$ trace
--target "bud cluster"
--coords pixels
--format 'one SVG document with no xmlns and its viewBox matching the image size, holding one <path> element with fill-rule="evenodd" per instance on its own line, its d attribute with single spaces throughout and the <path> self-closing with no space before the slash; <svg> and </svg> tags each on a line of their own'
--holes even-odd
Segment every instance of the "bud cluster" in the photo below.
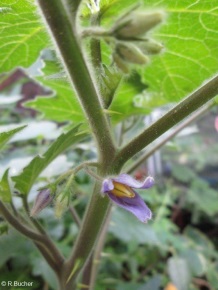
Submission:
<svg viewBox="0 0 218 290">
<path fill-rule="evenodd" d="M 129 64 L 144 65 L 148 63 L 149 59 L 148 55 L 159 54 L 163 48 L 161 44 L 145 36 L 147 33 L 163 21 L 165 15 L 161 12 L 153 12 L 149 13 L 141 11 L 131 11 L 122 16 L 117 20 L 113 26 L 110 31 L 110 35 L 115 39 L 115 45 L 113 55 L 113 59 L 116 64 L 123 72 L 128 73 L 129 71 Z"/>
</svg>

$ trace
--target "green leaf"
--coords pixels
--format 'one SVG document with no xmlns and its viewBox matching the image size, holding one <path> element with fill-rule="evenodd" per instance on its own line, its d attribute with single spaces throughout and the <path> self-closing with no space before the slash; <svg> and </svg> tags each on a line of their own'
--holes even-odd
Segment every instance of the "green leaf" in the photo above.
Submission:
<svg viewBox="0 0 218 290">
<path fill-rule="evenodd" d="M 191 187 L 188 191 L 187 198 L 188 201 L 198 207 L 201 211 L 205 212 L 208 216 L 213 216 L 217 214 L 217 202 L 218 194 L 217 190 L 210 188 L 208 184 L 202 180 L 201 180 L 197 178 L 192 181 Z"/>
<path fill-rule="evenodd" d="M 33 3 L 33 1 L 26 0 L 18 1 L 14 1 L 2 0 L 0 4 L 1 5 L 0 16 L 0 25 L 1 29 L 0 40 L 0 66 L 1 70 L 0 73 L 3 72 L 8 71 L 18 66 L 28 67 L 36 60 L 41 50 L 50 45 L 47 34 L 45 32 L 45 28 L 42 24 L 37 15 L 37 11 L 36 7 Z"/>
<path fill-rule="evenodd" d="M 9 182 L 9 178 L 8 173 L 9 173 L 9 169 L 7 169 L 4 174 L 0 182 L 0 199 L 4 202 L 10 202 L 11 200 L 11 190 Z"/>
<path fill-rule="evenodd" d="M 101 73 L 100 90 L 105 106 L 105 108 L 108 108 L 110 105 L 112 101 L 116 91 L 121 81 L 122 77 L 122 75 L 116 68 L 103 65 Z"/>
<path fill-rule="evenodd" d="M 192 241 L 194 246 L 195 244 L 197 248 L 200 251 L 205 252 L 207 256 L 211 256 L 210 255 L 215 253 L 214 246 L 212 242 L 208 239 L 208 237 L 198 230 L 190 226 L 187 226 L 184 231 L 184 235 L 191 241 Z"/>
<path fill-rule="evenodd" d="M 120 113 L 112 116 L 112 119 L 114 123 L 116 123 L 126 118 L 132 116 L 130 115 L 142 114 L 144 115 L 150 112 L 150 108 L 146 107 L 139 107 L 134 101 L 134 97 L 141 93 L 142 91 L 146 89 L 146 86 L 141 82 L 140 75 L 136 73 L 135 73 L 130 76 L 130 77 L 123 80 L 117 90 L 111 106 L 110 110 Z"/>
<path fill-rule="evenodd" d="M 197 1 L 193 3 L 189 1 L 170 1 L 164 0 L 160 1 L 148 0 L 143 0 L 147 7 L 159 8 L 160 7 L 165 10 L 167 14 L 166 21 L 153 35 L 156 39 L 162 42 L 166 48 L 164 54 L 153 57 L 150 65 L 144 70 L 143 75 L 144 80 L 149 86 L 149 90 L 154 92 L 159 91 L 160 95 L 165 97 L 169 101 L 178 101 L 188 93 L 200 86 L 205 79 L 210 78 L 213 74 L 217 72 L 218 62 L 217 54 L 218 38 L 218 23 L 217 0 L 207 1 Z"/>
<path fill-rule="evenodd" d="M 41 275 L 44 279 L 50 286 L 51 288 L 49 289 L 57 289 L 57 281 L 55 273 L 52 270 L 46 262 L 45 260 L 40 257 L 33 257 L 30 262 L 32 265 L 32 271 L 34 276 L 39 276 Z"/>
<path fill-rule="evenodd" d="M 26 127 L 26 125 L 19 127 L 15 129 L 11 130 L 7 132 L 0 133 L 0 151 L 3 147 L 13 136 L 15 134 Z"/>
<path fill-rule="evenodd" d="M 54 90 L 54 95 L 49 97 L 37 98 L 35 100 L 27 102 L 25 106 L 39 111 L 43 113 L 45 118 L 59 122 L 63 122 L 70 121 L 76 123 L 84 122 L 85 118 L 72 86 L 66 78 L 61 75 L 60 66 L 57 62 L 57 60 L 53 60 L 49 61 L 46 61 L 45 64 L 46 65 L 43 71 L 44 76 L 37 79 L 40 81 L 46 86 Z"/>
<path fill-rule="evenodd" d="M 122 209 L 117 209 L 113 212 L 111 225 L 109 231 L 115 235 L 116 237 L 125 242 L 129 242 L 133 240 L 138 243 L 138 244 L 143 243 L 154 245 L 159 245 L 159 241 L 157 236 L 153 229 L 148 225 L 138 222 L 138 220 L 127 212 Z M 128 229 L 127 231 L 126 225 L 128 225 Z"/>
<path fill-rule="evenodd" d="M 206 260 L 202 254 L 195 250 L 191 249 L 186 249 L 181 255 L 181 257 L 185 259 L 187 262 L 189 268 L 193 276 L 201 276 L 206 273 L 205 272 L 207 268 L 207 265 Z"/>
<path fill-rule="evenodd" d="M 36 156 L 23 170 L 21 174 L 12 178 L 15 183 L 15 188 L 23 194 L 28 194 L 29 191 L 34 183 L 36 179 L 40 174 L 56 157 L 70 146 L 79 142 L 87 136 L 87 134 L 78 132 L 79 125 L 72 129 L 68 132 L 61 135 L 50 147 L 43 156 Z"/>
<path fill-rule="evenodd" d="M 184 259 L 176 257 L 172 257 L 168 259 L 168 272 L 171 279 L 173 283 L 177 288 L 179 290 L 187 290 L 190 282 L 191 280 L 191 278 L 187 262 Z"/>
<path fill-rule="evenodd" d="M 213 264 L 212 263 L 208 265 L 207 270 L 207 277 L 208 281 L 210 284 L 212 288 L 210 289 L 217 290 L 218 290 L 218 274 L 217 276 L 218 270 L 218 262 L 217 262 Z"/>
<path fill-rule="evenodd" d="M 10 229 L 8 234 L 6 235 L 1 236 L 0 241 L 0 257 L 1 257 L 0 261 L 0 265 L 1 269 L 3 269 L 3 265 L 10 259 L 14 258 L 15 257 L 22 257 L 23 261 L 28 256 L 34 252 L 34 247 L 30 240 L 29 240 L 25 237 L 21 235 L 20 234 L 20 233 L 13 229 Z"/>
<path fill-rule="evenodd" d="M 186 166 L 178 164 L 174 164 L 172 168 L 172 173 L 173 177 L 174 177 L 178 180 L 185 183 L 190 182 L 193 178 L 197 177 L 196 176 L 191 169 L 190 169 Z"/>
</svg>

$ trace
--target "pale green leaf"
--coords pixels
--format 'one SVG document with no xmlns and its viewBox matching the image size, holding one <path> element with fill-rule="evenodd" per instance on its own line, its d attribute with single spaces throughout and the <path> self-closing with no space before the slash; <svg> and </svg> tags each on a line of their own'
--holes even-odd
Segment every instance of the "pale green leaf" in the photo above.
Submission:
<svg viewBox="0 0 218 290">
<path fill-rule="evenodd" d="M 187 198 L 188 201 L 199 209 L 207 214 L 207 215 L 212 216 L 216 215 L 218 213 L 217 204 L 218 194 L 217 190 L 215 190 L 209 187 L 207 183 L 202 180 L 195 178 L 192 182 L 191 186 L 188 191 Z"/>
<path fill-rule="evenodd" d="M 34 5 L 34 1 L 25 0 L 17 1 L 2 0 L 0 3 L 0 8 L 2 8 L 0 11 L 0 58 L 0 73 L 3 72 L 8 71 L 18 66 L 28 67 L 36 60 L 41 50 L 46 47 L 50 45 L 44 26 L 38 16 L 36 6 Z"/>
<path fill-rule="evenodd" d="M 159 241 L 157 236 L 155 232 L 152 228 L 151 226 L 138 222 L 138 221 L 135 217 L 130 215 L 129 213 L 122 209 L 116 209 L 113 213 L 109 231 L 115 235 L 116 237 L 125 242 L 129 242 L 134 240 L 136 243 L 140 244 L 142 243 L 159 245 Z M 128 225 L 128 230 L 126 229 L 126 225 Z"/>
<path fill-rule="evenodd" d="M 150 65 L 144 70 L 143 75 L 144 80 L 149 86 L 150 91 L 157 91 L 169 101 L 177 101 L 201 85 L 204 80 L 210 77 L 217 72 L 218 62 L 217 52 L 218 42 L 218 8 L 216 0 L 208 1 L 197 1 L 193 2 L 187 1 L 171 1 L 163 0 L 161 1 L 147 0 L 143 2 L 148 7 L 165 9 L 167 15 L 165 23 L 157 29 L 153 36 L 157 40 L 162 42 L 166 48 L 163 54 L 155 56 L 152 60 Z"/>
<path fill-rule="evenodd" d="M 212 255 L 215 253 L 214 245 L 213 244 L 209 239 L 208 237 L 198 230 L 190 226 L 187 226 L 184 231 L 184 235 L 194 244 L 196 244 L 199 250 L 207 254 L 207 256 Z"/>
<path fill-rule="evenodd" d="M 207 279 L 210 284 L 212 288 L 210 289 L 217 290 L 218 290 L 218 274 L 217 276 L 218 270 L 218 262 L 216 262 L 214 263 L 212 265 L 212 263 L 208 265 L 207 270 Z"/>
<path fill-rule="evenodd" d="M 34 183 L 36 179 L 45 168 L 61 153 L 69 147 L 79 142 L 88 135 L 84 133 L 79 133 L 78 130 L 79 126 L 76 126 L 68 132 L 61 135 L 50 147 L 42 156 L 36 156 L 23 170 L 21 174 L 12 178 L 15 183 L 15 187 L 20 193 L 24 194 L 28 194 L 29 191 Z"/>
<path fill-rule="evenodd" d="M 197 251 L 193 249 L 186 249 L 181 255 L 181 257 L 185 259 L 188 264 L 188 266 L 193 276 L 200 276 L 204 275 L 207 267 L 207 262 L 203 255 Z"/>
<path fill-rule="evenodd" d="M 26 102 L 25 106 L 39 111 L 43 113 L 45 118 L 56 121 L 60 122 L 64 122 L 69 121 L 76 123 L 84 122 L 85 120 L 82 110 L 72 86 L 68 80 L 62 75 L 60 69 L 60 65 L 55 61 L 46 61 L 45 64 L 46 65 L 43 70 L 44 76 L 37 79 L 41 82 L 46 86 L 54 90 L 53 96 L 47 97 L 39 97 L 32 101 Z"/>
<path fill-rule="evenodd" d="M 168 259 L 168 264 L 167 262 L 169 277 L 170 275 L 171 280 L 178 290 L 187 290 L 190 282 L 191 280 L 191 278 L 187 262 L 183 259 L 178 257 L 172 257 Z"/>
</svg>

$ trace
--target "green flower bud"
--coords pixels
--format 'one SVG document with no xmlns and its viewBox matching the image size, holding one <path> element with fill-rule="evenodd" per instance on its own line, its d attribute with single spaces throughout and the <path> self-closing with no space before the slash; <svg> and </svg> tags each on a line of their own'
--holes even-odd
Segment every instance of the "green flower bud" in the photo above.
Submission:
<svg viewBox="0 0 218 290">
<path fill-rule="evenodd" d="M 64 191 L 62 194 L 58 195 L 56 199 L 55 200 L 55 214 L 56 218 L 61 218 L 61 216 L 62 216 L 64 212 L 67 208 L 69 204 L 68 199 L 68 197 Z"/>
<path fill-rule="evenodd" d="M 133 44 L 131 43 L 118 42 L 116 46 L 116 52 L 120 57 L 122 59 L 127 62 L 141 65 L 146 64 L 148 63 L 149 59 L 146 55 L 144 55 L 140 49 Z"/>
<path fill-rule="evenodd" d="M 137 11 L 133 11 L 133 12 L 125 17 L 124 17 L 117 21 L 112 29 L 112 31 L 115 37 L 119 39 L 134 39 L 138 37 L 139 36 L 143 35 L 160 23 L 163 21 L 163 13 L 161 12 L 154 12 L 149 14 L 144 12 Z"/>
<path fill-rule="evenodd" d="M 122 59 L 121 58 L 117 53 L 114 53 L 113 55 L 113 59 L 118 68 L 124 73 L 127 74 L 130 72 L 129 68 L 126 62 Z"/>
<path fill-rule="evenodd" d="M 137 45 L 141 50 L 143 53 L 147 55 L 158 54 L 163 50 L 163 45 L 155 41 L 148 39 L 144 39 L 146 40 L 137 41 Z"/>
</svg>

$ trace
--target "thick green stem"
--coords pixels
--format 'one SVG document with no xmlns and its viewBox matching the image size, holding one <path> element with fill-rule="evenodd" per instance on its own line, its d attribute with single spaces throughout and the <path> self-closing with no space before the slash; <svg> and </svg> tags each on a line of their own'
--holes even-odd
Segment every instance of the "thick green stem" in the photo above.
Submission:
<svg viewBox="0 0 218 290">
<path fill-rule="evenodd" d="M 72 21 L 69 20 L 65 7 L 61 0 L 37 0 L 40 6 L 43 14 L 53 36 L 68 74 L 77 92 L 78 96 L 86 115 L 88 122 L 95 137 L 99 150 L 99 157 L 102 162 L 108 162 L 108 152 L 110 152 L 112 157 L 115 151 L 115 148 L 108 122 L 103 111 L 103 107 L 99 97 L 95 82 L 87 65 L 82 49 L 79 37 L 76 31 L 76 25 L 71 25 Z"/>
<path fill-rule="evenodd" d="M 118 167 L 120 167 L 127 161 L 136 154 L 168 130 L 188 116 L 207 102 L 213 98 L 218 94 L 218 76 L 215 76 L 201 87 L 189 96 L 182 101 L 166 114 L 131 141 L 124 147 L 120 151 L 116 157 L 115 161 Z"/>
<path fill-rule="evenodd" d="M 75 24 L 76 19 L 80 4 L 81 4 L 82 0 L 63 0 L 63 2 L 66 7 L 66 9 L 69 15 L 71 16 L 73 15 L 73 17 L 71 17 L 71 18 L 73 22 L 71 23 Z"/>
<path fill-rule="evenodd" d="M 99 267 L 100 262 L 101 258 L 102 251 L 104 247 L 106 237 L 111 218 L 111 209 L 103 226 L 95 247 L 94 253 L 92 259 L 92 267 L 90 267 L 90 271 L 89 276 L 90 274 L 89 286 L 88 290 L 94 290 Z"/>
<path fill-rule="evenodd" d="M 130 174 L 132 173 L 144 162 L 154 153 L 164 145 L 175 136 L 182 130 L 193 122 L 206 112 L 213 106 L 214 106 L 214 101 L 212 101 L 210 102 L 204 106 L 202 108 L 192 115 L 186 120 L 179 125 L 169 134 L 158 142 L 153 145 L 149 151 L 149 149 L 139 158 L 132 164 L 128 167 L 129 168 L 125 171 Z"/>
<path fill-rule="evenodd" d="M 101 184 L 97 181 L 96 183 L 93 194 L 82 225 L 81 230 L 74 246 L 73 252 L 70 257 L 66 262 L 64 268 L 64 280 L 68 281 L 69 289 L 72 289 L 72 283 L 76 278 L 81 269 L 82 268 L 92 252 L 92 251 L 101 229 L 107 216 L 110 203 L 109 199 L 100 195 Z"/>
</svg>

